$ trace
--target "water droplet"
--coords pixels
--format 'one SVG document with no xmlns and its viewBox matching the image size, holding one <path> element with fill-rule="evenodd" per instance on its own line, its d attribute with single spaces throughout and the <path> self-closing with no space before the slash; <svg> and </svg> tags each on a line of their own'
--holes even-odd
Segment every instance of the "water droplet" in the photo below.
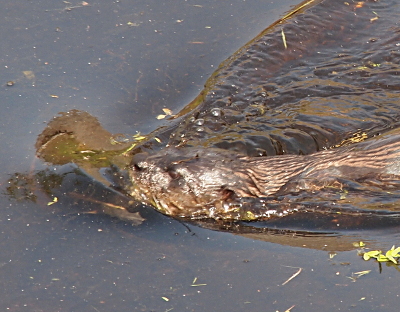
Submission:
<svg viewBox="0 0 400 312">
<path fill-rule="evenodd" d="M 220 117 L 221 115 L 221 109 L 219 108 L 213 108 L 211 111 L 212 116 L 216 117 Z"/>
<path fill-rule="evenodd" d="M 197 119 L 195 122 L 196 125 L 200 126 L 204 125 L 204 119 L 200 118 L 201 119 Z"/>
</svg>

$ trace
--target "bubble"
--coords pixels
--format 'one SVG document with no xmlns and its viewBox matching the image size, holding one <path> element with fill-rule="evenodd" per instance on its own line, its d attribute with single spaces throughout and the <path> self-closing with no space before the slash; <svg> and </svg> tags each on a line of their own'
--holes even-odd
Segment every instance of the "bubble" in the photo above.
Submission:
<svg viewBox="0 0 400 312">
<path fill-rule="evenodd" d="M 197 119 L 195 122 L 195 125 L 200 126 L 204 125 L 204 121 L 205 123 L 204 119 L 200 118 L 201 119 Z"/>
<path fill-rule="evenodd" d="M 211 111 L 211 115 L 215 117 L 220 117 L 221 115 L 221 109 L 219 108 L 213 108 Z"/>
</svg>

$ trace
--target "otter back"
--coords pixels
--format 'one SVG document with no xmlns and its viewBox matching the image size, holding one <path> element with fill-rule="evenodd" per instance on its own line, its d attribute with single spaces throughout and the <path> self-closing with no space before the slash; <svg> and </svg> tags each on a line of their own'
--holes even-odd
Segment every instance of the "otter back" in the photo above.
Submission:
<svg viewBox="0 0 400 312">
<path fill-rule="evenodd" d="M 311 1 L 309 5 L 299 7 L 272 25 L 226 60 L 208 80 L 203 91 L 169 123 L 155 132 L 154 136 L 170 135 L 168 146 L 191 146 L 214 147 L 233 150 L 251 156 L 258 156 L 282 154 L 306 154 L 356 141 L 360 141 L 398 125 L 400 110 L 398 103 L 398 78 L 400 59 L 399 47 L 400 35 L 397 16 L 400 12 L 396 1 L 379 1 L 347 2 L 340 0 Z"/>
</svg>

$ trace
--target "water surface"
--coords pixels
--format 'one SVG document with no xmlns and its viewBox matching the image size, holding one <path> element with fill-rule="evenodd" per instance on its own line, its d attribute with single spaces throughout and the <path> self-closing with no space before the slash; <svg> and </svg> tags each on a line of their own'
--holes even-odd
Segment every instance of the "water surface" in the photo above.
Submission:
<svg viewBox="0 0 400 312">
<path fill-rule="evenodd" d="M 0 48 L 1 105 L 3 112 L 0 118 L 3 160 L 0 164 L 2 189 L 0 217 L 2 238 L 0 258 L 1 309 L 11 311 L 284 311 L 294 306 L 291 311 L 321 310 L 326 311 L 392 311 L 398 302 L 398 273 L 395 267 L 382 266 L 382 271 L 375 262 L 363 262 L 351 244 L 362 239 L 372 246 L 389 248 L 400 240 L 397 229 L 356 230 L 333 237 L 325 247 L 326 237 L 318 244 L 321 239 L 275 233 L 262 236 L 253 233 L 243 236 L 205 229 L 192 224 L 185 224 L 159 214 L 152 209 L 143 207 L 145 220 L 139 227 L 109 216 L 89 213 L 100 209 L 98 204 L 78 197 L 83 193 L 96 199 L 113 202 L 117 199 L 101 185 L 78 173 L 73 165 L 58 168 L 56 172 L 66 176 L 61 186 L 53 188 L 50 196 L 39 191 L 33 195 L 13 190 L 18 200 L 7 195 L 8 179 L 18 173 L 37 172 L 48 167 L 35 159 L 34 141 L 49 120 L 59 112 L 75 108 L 87 111 L 98 117 L 104 126 L 113 133 L 151 132 L 162 124 L 155 118 L 165 106 L 176 112 L 195 97 L 218 64 L 286 12 L 296 1 L 191 1 L 176 0 L 163 3 L 159 1 L 107 1 L 67 3 L 41 0 L 33 2 L 16 1 L 0 5 L 4 17 L 1 22 L 2 44 Z M 301 267 L 301 273 L 289 283 L 281 285 Z M 355 272 L 371 270 L 370 274 L 355 279 Z M 334 259 L 329 258 L 333 251 L 339 252 Z M 14 86 L 6 86 L 7 81 L 14 81 Z M 55 195 L 59 202 L 50 205 Z"/>
</svg>

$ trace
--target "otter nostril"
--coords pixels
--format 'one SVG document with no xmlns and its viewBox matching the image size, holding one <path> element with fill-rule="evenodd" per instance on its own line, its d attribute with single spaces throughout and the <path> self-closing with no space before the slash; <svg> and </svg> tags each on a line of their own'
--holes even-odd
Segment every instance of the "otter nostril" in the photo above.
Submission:
<svg viewBox="0 0 400 312">
<path fill-rule="evenodd" d="M 134 170 L 137 171 L 141 171 L 143 169 L 138 163 L 134 163 L 133 166 Z"/>
<path fill-rule="evenodd" d="M 132 169 L 134 169 L 136 171 L 141 171 L 147 167 L 146 158 L 147 160 L 148 154 L 146 153 L 138 153 L 133 156 L 131 163 Z"/>
</svg>

